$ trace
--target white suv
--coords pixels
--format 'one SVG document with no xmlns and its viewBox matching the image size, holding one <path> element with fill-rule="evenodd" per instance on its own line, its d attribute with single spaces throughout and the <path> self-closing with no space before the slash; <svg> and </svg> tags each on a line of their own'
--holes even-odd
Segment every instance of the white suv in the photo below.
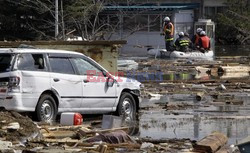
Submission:
<svg viewBox="0 0 250 153">
<path fill-rule="evenodd" d="M 103 67 L 90 58 L 80 53 L 70 51 L 38 49 L 0 49 L 0 107 L 3 107 L 8 110 L 13 110 L 21 112 L 35 112 L 38 121 L 47 121 L 54 120 L 57 114 L 63 112 L 79 112 L 83 114 L 95 114 L 113 112 L 117 112 L 118 115 L 134 116 L 139 107 L 140 82 L 130 79 L 122 77 L 119 78 L 109 74 Z"/>
</svg>

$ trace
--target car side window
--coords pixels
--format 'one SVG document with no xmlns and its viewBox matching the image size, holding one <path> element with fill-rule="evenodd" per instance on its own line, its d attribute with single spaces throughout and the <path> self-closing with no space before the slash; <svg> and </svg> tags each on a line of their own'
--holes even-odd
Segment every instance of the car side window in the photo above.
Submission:
<svg viewBox="0 0 250 153">
<path fill-rule="evenodd" d="M 71 63 L 68 58 L 58 57 L 50 57 L 49 60 L 52 72 L 60 73 L 69 74 L 75 74 L 74 70 Z"/>
<path fill-rule="evenodd" d="M 18 63 L 17 61 L 18 65 L 17 66 L 19 70 L 23 70 L 40 71 L 45 71 L 45 67 L 44 56 L 43 54 L 20 54 L 18 58 Z"/>
<path fill-rule="evenodd" d="M 101 72 L 102 74 L 102 71 L 94 65 L 88 61 L 84 59 L 80 58 L 73 58 L 71 59 L 74 64 L 75 64 L 77 69 L 80 74 L 81 75 L 85 75 L 90 74 L 96 76 L 98 76 Z"/>
</svg>

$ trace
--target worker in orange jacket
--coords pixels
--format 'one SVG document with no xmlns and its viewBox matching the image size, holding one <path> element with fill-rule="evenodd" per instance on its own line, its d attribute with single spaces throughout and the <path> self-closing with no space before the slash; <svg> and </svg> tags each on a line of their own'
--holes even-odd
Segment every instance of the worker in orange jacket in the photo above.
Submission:
<svg viewBox="0 0 250 153">
<path fill-rule="evenodd" d="M 192 38 L 192 42 L 194 46 L 194 50 L 196 47 L 197 45 L 198 47 L 198 41 L 200 37 L 200 33 L 204 30 L 201 28 L 197 28 L 196 33 Z"/>
<path fill-rule="evenodd" d="M 174 49 L 173 45 L 174 43 L 174 27 L 173 23 L 170 22 L 170 18 L 169 17 L 165 17 L 164 19 L 163 30 L 163 35 L 165 35 L 165 42 L 166 50 L 169 51 L 173 51 Z"/>
<path fill-rule="evenodd" d="M 207 32 L 203 31 L 201 32 L 200 33 L 200 37 L 198 41 L 198 46 L 197 47 L 200 51 L 204 53 L 206 51 L 210 50 L 211 44 L 210 43 L 210 39 L 207 35 L 206 37 L 206 33 Z"/>
</svg>

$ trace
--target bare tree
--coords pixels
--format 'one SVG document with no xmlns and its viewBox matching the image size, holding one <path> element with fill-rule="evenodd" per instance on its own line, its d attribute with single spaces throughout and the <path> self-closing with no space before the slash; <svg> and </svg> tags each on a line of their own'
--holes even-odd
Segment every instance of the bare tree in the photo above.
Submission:
<svg viewBox="0 0 250 153">
<path fill-rule="evenodd" d="M 60 21 L 58 24 L 59 24 L 60 31 L 59 35 L 55 38 L 50 34 L 53 32 L 54 32 L 55 22 L 55 17 L 56 19 L 55 12 L 55 0 L 7 0 L 11 3 L 13 3 L 21 7 L 27 8 L 34 11 L 37 15 L 31 14 L 30 15 L 32 19 L 32 22 L 27 23 L 27 27 L 28 26 L 33 30 L 39 34 L 40 34 L 42 40 L 43 39 L 56 39 L 58 38 L 60 39 L 65 38 L 64 33 L 65 33 L 64 17 L 63 11 L 62 0 L 60 0 L 60 5 L 61 3 L 60 10 L 62 10 L 58 12 L 58 14 L 61 20 Z M 40 24 L 35 24 L 38 23 Z"/>
<path fill-rule="evenodd" d="M 59 0 L 59 9 L 58 13 L 59 17 L 59 35 L 55 38 L 54 38 L 55 28 L 55 0 L 7 0 L 11 3 L 15 3 L 17 6 L 28 8 L 36 13 L 36 15 L 31 14 L 32 20 L 26 24 L 30 29 L 39 34 L 38 39 L 46 39 L 48 40 L 53 39 L 57 39 L 66 40 L 70 35 L 74 35 L 81 36 L 85 40 L 107 40 L 114 39 L 113 35 L 121 34 L 115 39 L 125 39 L 136 32 L 154 25 L 155 24 L 153 20 L 149 23 L 143 24 L 139 22 L 129 25 L 125 25 L 124 18 L 131 20 L 135 20 L 136 16 L 144 12 L 143 11 L 139 11 L 135 13 L 130 13 L 125 10 L 116 10 L 116 13 L 110 14 L 109 15 L 105 14 L 105 9 L 109 6 L 114 6 L 115 9 L 118 4 L 115 0 L 107 1 L 109 0 L 71 0 L 67 1 Z M 126 2 L 128 6 L 134 0 L 127 0 Z M 124 33 L 120 30 L 124 28 L 124 27 L 128 30 Z"/>
</svg>

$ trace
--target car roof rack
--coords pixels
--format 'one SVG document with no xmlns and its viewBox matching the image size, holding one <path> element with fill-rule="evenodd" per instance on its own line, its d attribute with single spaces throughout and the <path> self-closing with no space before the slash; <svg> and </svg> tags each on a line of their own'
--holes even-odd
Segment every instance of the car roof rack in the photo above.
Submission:
<svg viewBox="0 0 250 153">
<path fill-rule="evenodd" d="M 31 45 L 24 44 L 20 44 L 17 48 L 26 48 L 33 49 L 37 49 L 37 48 Z"/>
</svg>

